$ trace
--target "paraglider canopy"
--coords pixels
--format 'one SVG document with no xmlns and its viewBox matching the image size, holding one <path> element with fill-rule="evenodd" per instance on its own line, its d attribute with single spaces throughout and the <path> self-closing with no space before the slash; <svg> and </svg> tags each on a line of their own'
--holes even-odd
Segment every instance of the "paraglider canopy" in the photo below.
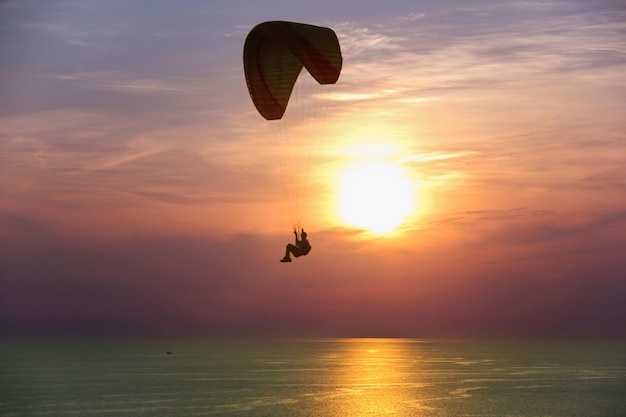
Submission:
<svg viewBox="0 0 626 417">
<path fill-rule="evenodd" d="M 334 84 L 338 79 L 342 65 L 342 58 L 339 43 L 334 31 L 328 28 L 299 23 L 280 21 L 271 21 L 259 24 L 250 31 L 245 42 L 243 56 L 246 81 L 251 98 L 259 113 L 267 120 L 281 119 L 285 111 L 295 83 L 303 67 L 307 70 L 319 84 Z"/>
</svg>

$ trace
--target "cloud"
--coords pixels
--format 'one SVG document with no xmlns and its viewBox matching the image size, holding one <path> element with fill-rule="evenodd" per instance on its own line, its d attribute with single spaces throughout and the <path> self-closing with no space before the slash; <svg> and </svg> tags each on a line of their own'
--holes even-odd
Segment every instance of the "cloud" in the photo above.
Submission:
<svg viewBox="0 0 626 417">
<path fill-rule="evenodd" d="M 278 263 L 285 236 L 244 234 L 222 239 L 178 237 L 168 238 L 137 237 L 121 241 L 101 243 L 71 238 L 60 239 L 54 233 L 24 218 L 3 218 L 1 223 L 26 238 L 19 246 L 4 246 L 0 252 L 2 299 L 0 315 L 3 333 L 21 331 L 105 335 L 109 334 L 235 336 L 273 335 L 282 336 L 347 336 L 398 335 L 419 337 L 432 336 L 506 335 L 535 336 L 613 334 L 623 330 L 614 313 L 624 310 L 621 300 L 626 290 L 618 272 L 624 268 L 624 259 L 597 254 L 567 268 L 548 262 L 514 261 L 507 263 L 485 263 L 483 258 L 457 264 L 458 256 L 448 252 L 444 263 L 439 256 L 401 255 L 393 259 L 374 253 L 365 254 L 348 250 L 337 252 L 336 232 L 315 234 L 314 253 L 288 266 Z M 454 276 L 447 275 L 453 266 L 463 272 Z M 577 324 L 576 320 L 585 315 L 589 320 Z M 594 269 L 602 275 L 586 275 Z"/>
<path fill-rule="evenodd" d="M 207 90 L 203 91 L 201 87 L 198 89 L 198 82 L 192 83 L 186 82 L 182 80 L 164 79 L 136 79 L 115 71 L 102 72 L 101 70 L 96 72 L 78 73 L 63 75 L 57 75 L 52 78 L 60 80 L 79 83 L 83 88 L 108 91 L 131 93 L 162 93 L 169 94 L 173 93 L 184 94 L 206 94 Z"/>
<path fill-rule="evenodd" d="M 623 263 L 619 255 L 626 248 L 626 244 L 621 237 L 626 230 L 626 214 L 622 209 L 591 212 L 577 217 L 564 216 L 562 210 L 541 210 L 525 208 L 515 208 L 502 210 L 494 209 L 452 213 L 433 220 L 422 229 L 421 233 L 435 233 L 444 234 L 452 232 L 459 239 L 452 243 L 456 248 L 455 252 L 462 253 L 468 259 L 464 262 L 510 263 L 521 262 L 529 264 L 536 262 L 544 264 L 558 265 L 563 270 L 582 278 L 586 275 L 576 265 L 580 263 L 587 264 L 590 259 L 603 259 L 607 266 L 601 268 L 617 278 L 619 267 L 614 266 Z"/>
<path fill-rule="evenodd" d="M 359 26 L 355 23 L 344 23 L 337 27 L 345 57 L 343 83 L 348 75 L 351 80 L 345 89 L 354 93 L 357 98 L 379 99 L 381 90 L 404 91 L 406 102 L 417 96 L 421 100 L 442 99 L 464 90 L 473 95 L 480 90 L 480 96 L 502 89 L 543 87 L 564 82 L 563 75 L 584 77 L 589 69 L 614 68 L 613 77 L 617 75 L 617 68 L 626 65 L 620 33 L 624 30 L 624 18 L 610 10 L 604 12 L 580 10 L 563 2 L 522 2 L 518 3 L 483 5 L 424 13 L 410 13 L 395 25 Z M 529 15 L 515 15 L 512 11 L 515 7 L 530 11 Z M 412 18 L 419 15 L 419 24 L 414 24 Z M 553 12 L 546 15 L 546 8 Z"/>
<path fill-rule="evenodd" d="M 417 155 L 413 155 L 402 157 L 400 162 L 405 163 L 419 163 L 444 160 L 465 157 L 473 154 L 475 152 L 469 151 L 460 151 L 458 152 L 431 152 Z"/>
<path fill-rule="evenodd" d="M 371 99 L 379 97 L 384 94 L 378 93 L 328 93 L 319 96 L 320 99 L 340 101 L 354 101 Z"/>
</svg>

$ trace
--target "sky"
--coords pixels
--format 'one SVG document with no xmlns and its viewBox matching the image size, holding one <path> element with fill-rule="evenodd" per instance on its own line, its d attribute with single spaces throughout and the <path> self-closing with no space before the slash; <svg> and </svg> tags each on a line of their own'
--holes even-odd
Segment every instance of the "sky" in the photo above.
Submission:
<svg viewBox="0 0 626 417">
<path fill-rule="evenodd" d="M 7 0 L 0 3 L 0 333 L 12 335 L 96 335 L 227 337 L 405 337 L 626 338 L 626 7 L 622 0 L 466 1 L 319 0 L 312 2 L 286 0 L 72 1 Z M 294 127 L 306 123 L 325 133 L 295 133 L 283 127 L 292 144 L 281 143 L 251 103 L 243 74 L 242 49 L 247 33 L 257 24 L 270 19 L 303 22 L 333 28 L 341 44 L 343 67 L 338 83 L 301 99 L 323 109 L 323 115 L 288 122 Z M 301 215 L 313 248 L 309 255 L 281 265 L 285 244 L 293 240 L 289 187 L 293 181 L 304 181 L 309 192 Z M 316 145 L 305 179 L 285 173 L 282 159 L 308 140 Z M 383 233 L 357 221 L 373 205 L 380 208 L 369 220 L 392 219 L 393 227 Z M 392 167 L 402 178 L 380 175 L 379 166 Z M 409 196 L 405 212 L 392 211 L 404 203 L 398 195 Z M 366 184 L 347 183 L 355 176 Z"/>
</svg>

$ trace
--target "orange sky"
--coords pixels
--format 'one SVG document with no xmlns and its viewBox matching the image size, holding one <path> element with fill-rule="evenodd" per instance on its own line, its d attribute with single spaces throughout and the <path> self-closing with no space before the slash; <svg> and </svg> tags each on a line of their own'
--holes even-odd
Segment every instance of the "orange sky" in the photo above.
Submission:
<svg viewBox="0 0 626 417">
<path fill-rule="evenodd" d="M 0 278 L 2 331 L 10 332 L 192 333 L 197 335 L 402 336 L 624 336 L 626 285 L 626 118 L 626 10 L 615 2 L 409 2 L 343 2 L 341 8 L 290 2 L 261 5 L 244 0 L 219 4 L 191 1 L 178 8 L 165 3 L 59 2 L 43 6 L 9 0 L 0 6 Z M 312 125 L 324 131 L 305 181 L 310 187 L 309 208 L 302 213 L 314 251 L 289 265 L 278 264 L 286 243 L 293 238 L 285 182 L 300 181 L 280 172 L 279 156 L 286 150 L 250 102 L 240 59 L 246 34 L 258 22 L 278 19 L 306 22 L 334 28 L 341 44 L 344 61 L 340 82 L 305 99 L 325 112 Z M 405 175 L 415 208 L 391 234 L 379 235 L 352 226 L 340 213 L 341 181 L 353 168 L 377 164 L 397 167 Z M 396 197 L 371 184 L 367 206 Z M 294 133 L 289 139 L 306 142 L 309 133 Z"/>
</svg>

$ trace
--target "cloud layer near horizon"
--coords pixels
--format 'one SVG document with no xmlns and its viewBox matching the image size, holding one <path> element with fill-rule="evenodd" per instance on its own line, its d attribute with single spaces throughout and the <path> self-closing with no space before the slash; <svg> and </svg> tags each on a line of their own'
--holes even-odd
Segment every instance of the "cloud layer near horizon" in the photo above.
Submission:
<svg viewBox="0 0 626 417">
<path fill-rule="evenodd" d="M 521 209 L 514 212 L 480 212 L 443 220 L 407 240 L 412 246 L 367 252 L 357 240 L 337 246 L 337 235 L 345 235 L 347 231 L 313 235 L 314 250 L 310 256 L 287 266 L 277 262 L 284 236 L 240 235 L 224 239 L 179 237 L 175 238 L 138 238 L 110 244 L 63 238 L 17 218 L 3 224 L 3 230 L 19 229 L 30 241 L 15 238 L 10 247 L 3 247 L 0 259 L 4 274 L 2 304 L 2 330 L 8 334 L 164 335 L 217 337 L 248 336 L 314 337 L 347 336 L 461 337 L 623 337 L 624 295 L 625 245 L 612 230 L 626 226 L 626 212 L 575 227 L 556 226 L 550 220 L 554 213 L 535 213 Z M 467 234 L 450 242 L 437 242 L 437 234 L 449 227 Z M 534 222 L 511 226 L 511 219 L 535 218 Z"/>
</svg>

